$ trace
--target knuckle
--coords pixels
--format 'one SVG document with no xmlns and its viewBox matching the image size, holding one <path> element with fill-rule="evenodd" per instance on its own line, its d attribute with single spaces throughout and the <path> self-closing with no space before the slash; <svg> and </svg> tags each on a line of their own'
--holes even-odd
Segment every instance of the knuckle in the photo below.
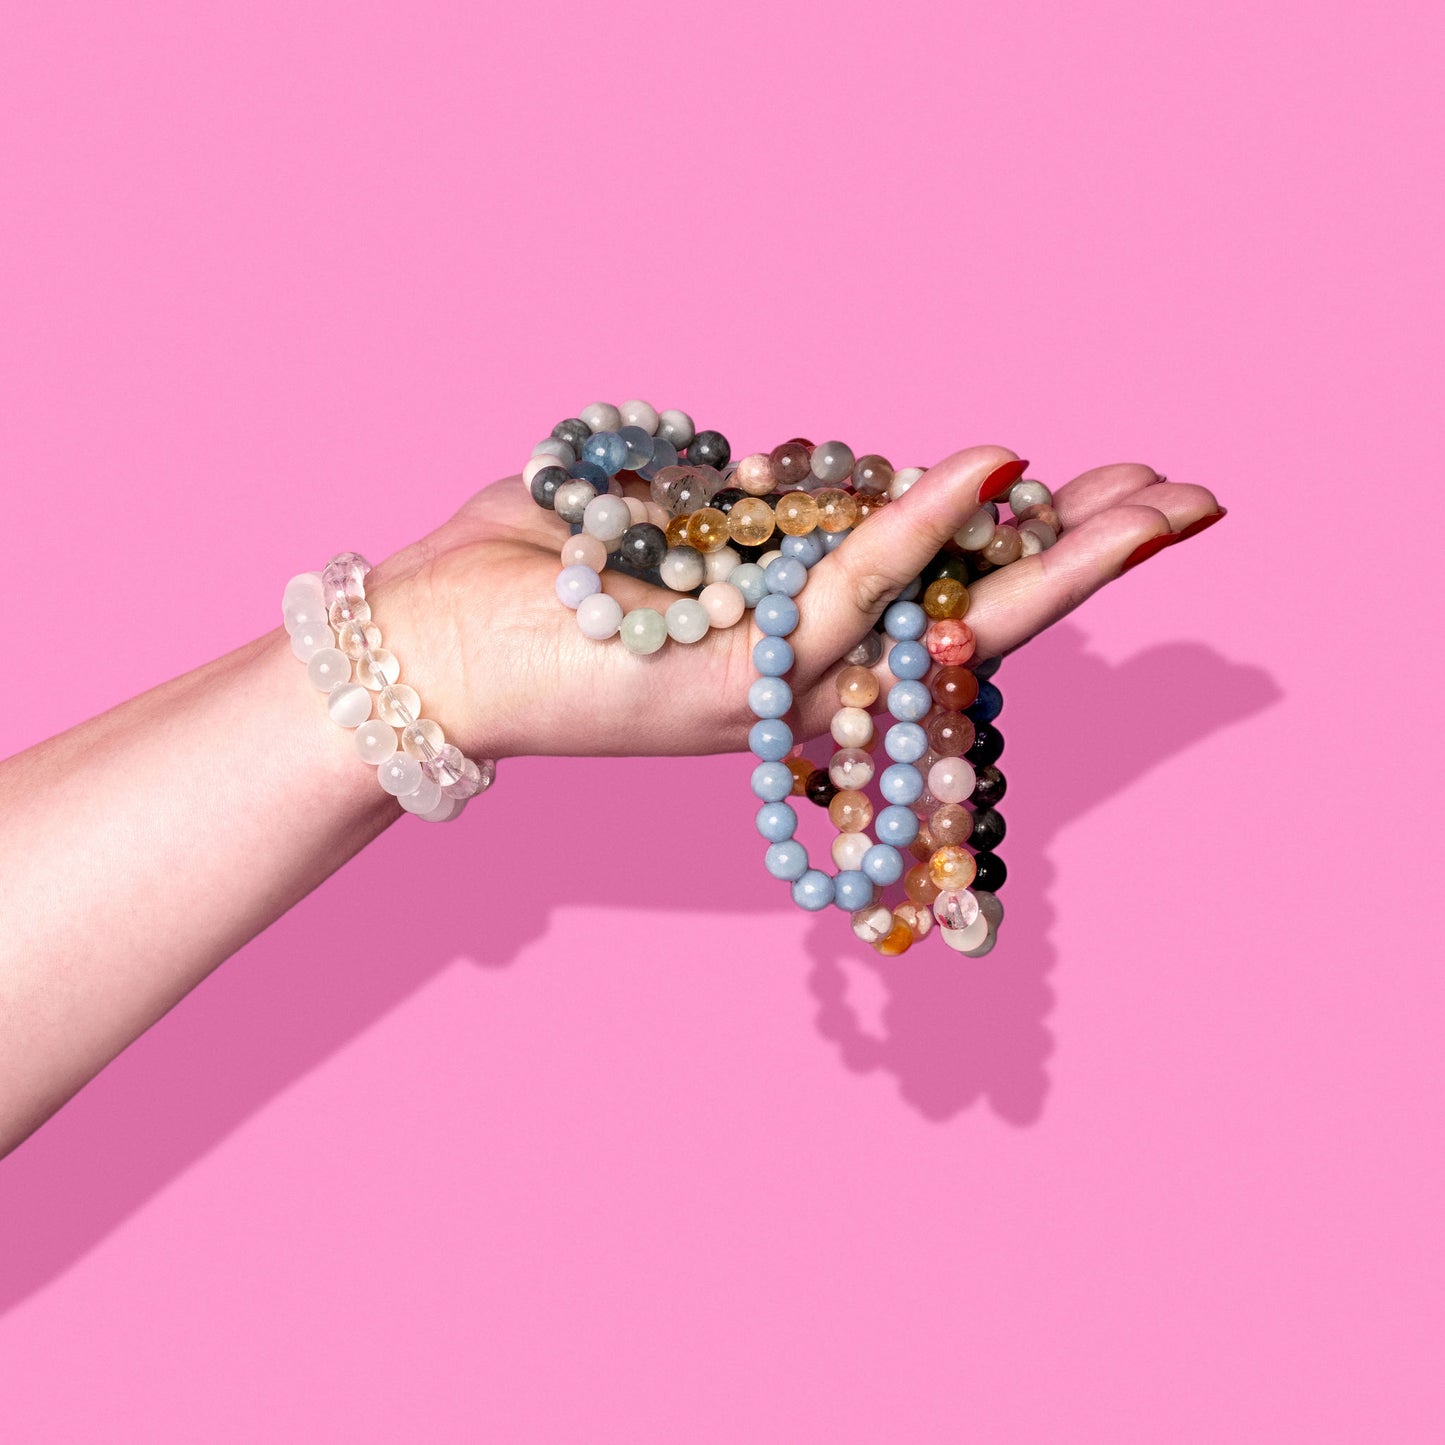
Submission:
<svg viewBox="0 0 1445 1445">
<path fill-rule="evenodd" d="M 898 589 L 899 584 L 892 575 L 876 567 L 855 567 L 850 572 L 849 579 L 854 602 L 861 612 L 871 615 L 880 611 Z"/>
</svg>

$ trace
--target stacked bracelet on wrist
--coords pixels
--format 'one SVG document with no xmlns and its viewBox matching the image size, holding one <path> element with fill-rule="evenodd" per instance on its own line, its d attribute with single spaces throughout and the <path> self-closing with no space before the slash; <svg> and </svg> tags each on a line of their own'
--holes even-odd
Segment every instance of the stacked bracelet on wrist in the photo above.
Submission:
<svg viewBox="0 0 1445 1445">
<path fill-rule="evenodd" d="M 333 721 L 353 731 L 359 758 L 376 769 L 379 785 L 406 809 L 428 821 L 445 822 L 459 815 L 468 800 L 491 785 L 497 768 L 493 760 L 472 761 L 446 740 L 439 724 L 422 716 L 416 690 L 399 681 L 400 663 L 385 647 L 365 595 L 364 579 L 371 566 L 359 555 L 350 551 L 333 558 L 324 571 L 299 574 L 287 584 L 283 597 L 283 619 L 295 656 L 306 664 L 309 681 L 326 696 L 328 712 Z"/>
</svg>

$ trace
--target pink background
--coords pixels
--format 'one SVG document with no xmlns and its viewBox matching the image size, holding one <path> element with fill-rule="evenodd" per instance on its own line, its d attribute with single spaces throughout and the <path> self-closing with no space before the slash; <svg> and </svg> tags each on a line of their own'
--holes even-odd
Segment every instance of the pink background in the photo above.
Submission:
<svg viewBox="0 0 1445 1445">
<path fill-rule="evenodd" d="M 985 439 L 1016 447 L 1046 480 L 1127 458 L 1218 489 L 1229 521 L 1144 566 L 1004 668 L 1010 924 L 986 963 L 928 950 L 888 963 L 854 945 L 840 917 L 797 914 L 761 876 L 743 759 L 515 762 L 459 831 L 399 826 L 177 1009 L 0 1169 L 0 1438 L 39 1441 L 1006 1442 L 1430 1441 L 1441 1438 L 1443 983 L 1438 925 L 1440 380 L 1439 6 L 1282 4 L 595 6 L 9 4 L 0 23 L 0 472 L 7 693 L 0 752 L 18 749 L 274 625 L 281 583 L 344 546 L 381 558 L 518 462 L 556 419 L 595 399 L 643 395 L 717 421 L 744 450 L 792 433 L 837 434 L 910 461 Z M 86 863 L 105 887 L 106 843 Z"/>
</svg>

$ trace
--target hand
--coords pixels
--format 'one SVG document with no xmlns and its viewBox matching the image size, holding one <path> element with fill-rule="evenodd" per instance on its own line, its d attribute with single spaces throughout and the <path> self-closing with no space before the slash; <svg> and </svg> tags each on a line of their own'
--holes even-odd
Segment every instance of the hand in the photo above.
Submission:
<svg viewBox="0 0 1445 1445">
<path fill-rule="evenodd" d="M 584 637 L 554 591 L 566 529 L 555 515 L 536 506 L 518 475 L 481 490 L 438 530 L 374 569 L 367 590 L 386 642 L 403 661 L 403 679 L 418 688 L 425 712 L 470 756 L 688 754 L 744 750 L 752 718 L 745 704 L 757 631 L 748 617 L 689 646 L 669 641 L 655 654 L 637 657 L 616 640 L 600 643 Z M 1064 532 L 1054 547 L 989 574 L 970 586 L 969 624 L 978 638 L 978 657 L 1001 655 L 1020 646 L 1119 575 L 1139 547 L 1164 545 L 1222 515 L 1214 496 L 1203 487 L 1168 483 L 1145 465 L 1128 463 L 1094 468 L 1054 491 Z M 800 602 L 802 620 L 792 639 L 798 660 L 792 676 L 800 740 L 825 733 L 837 704 L 832 682 L 844 656 L 977 507 L 980 487 L 993 470 L 1016 455 L 998 446 L 979 446 L 957 452 L 928 471 L 905 495 L 873 515 L 812 569 Z M 607 572 L 603 585 L 626 609 L 649 605 L 662 612 L 675 595 L 620 573 Z M 884 657 L 879 680 L 891 680 Z"/>
</svg>

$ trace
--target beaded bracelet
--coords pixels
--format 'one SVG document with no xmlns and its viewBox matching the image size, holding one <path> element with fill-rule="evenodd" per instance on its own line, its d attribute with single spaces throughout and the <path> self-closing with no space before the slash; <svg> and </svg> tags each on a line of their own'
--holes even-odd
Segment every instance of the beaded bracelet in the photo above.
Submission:
<svg viewBox="0 0 1445 1445">
<path fill-rule="evenodd" d="M 365 596 L 364 579 L 371 566 L 360 555 L 350 551 L 334 557 L 323 572 L 300 573 L 287 584 L 283 597 L 283 619 L 295 657 L 306 663 L 308 679 L 326 698 L 329 717 L 353 732 L 360 759 L 375 768 L 381 789 L 397 798 L 403 809 L 428 821 L 445 822 L 461 814 L 467 800 L 489 787 L 495 779 L 495 760 L 474 762 L 446 741 L 440 725 L 421 716 L 421 703 L 414 689 L 399 681 L 400 663 L 385 647 Z M 374 697 L 377 717 L 371 717 Z"/>
</svg>

